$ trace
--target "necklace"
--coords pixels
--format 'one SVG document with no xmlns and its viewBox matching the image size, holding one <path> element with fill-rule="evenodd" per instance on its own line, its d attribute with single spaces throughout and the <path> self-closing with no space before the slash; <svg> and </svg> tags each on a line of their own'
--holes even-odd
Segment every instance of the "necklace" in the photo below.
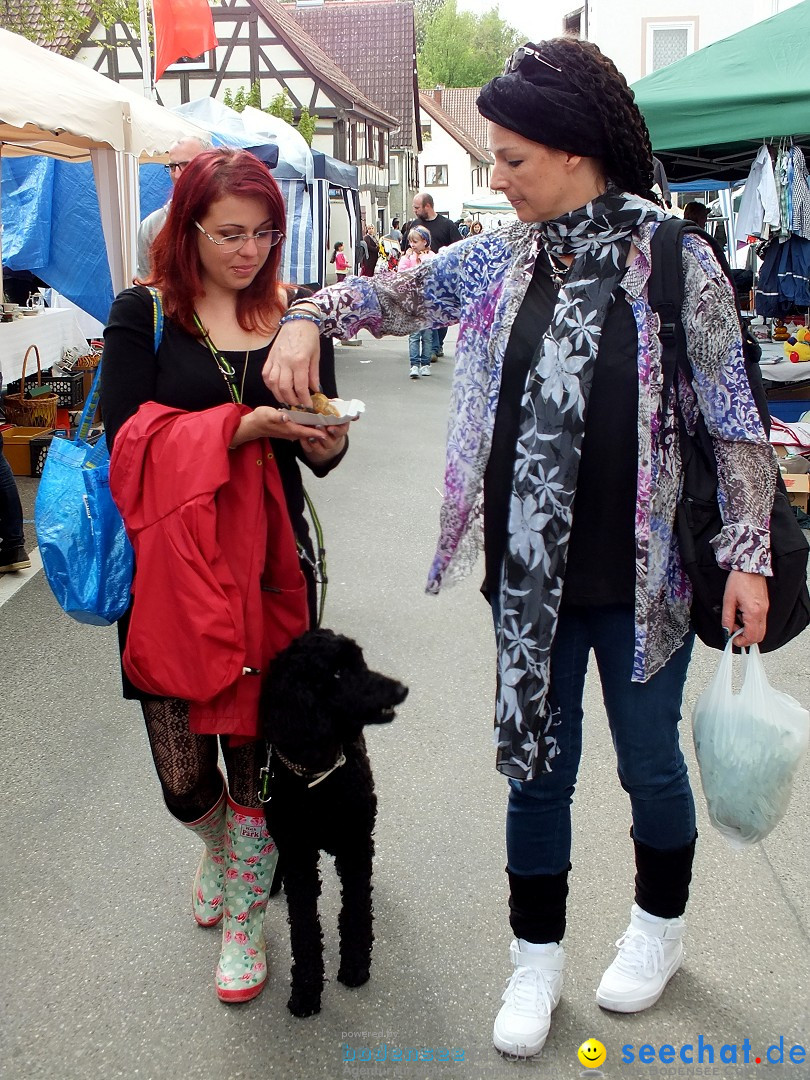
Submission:
<svg viewBox="0 0 810 1080">
<path fill-rule="evenodd" d="M 562 286 L 571 267 L 549 251 L 547 253 L 551 270 L 551 277 L 555 288 L 559 290 Z"/>
<path fill-rule="evenodd" d="M 250 351 L 250 347 L 246 348 L 243 371 L 239 390 L 237 390 L 234 380 L 235 370 L 232 364 L 222 353 L 218 351 L 195 311 L 194 319 L 195 324 L 201 333 L 202 337 L 227 385 L 230 397 L 234 403 L 241 404 L 244 399 L 244 390 Z"/>
</svg>

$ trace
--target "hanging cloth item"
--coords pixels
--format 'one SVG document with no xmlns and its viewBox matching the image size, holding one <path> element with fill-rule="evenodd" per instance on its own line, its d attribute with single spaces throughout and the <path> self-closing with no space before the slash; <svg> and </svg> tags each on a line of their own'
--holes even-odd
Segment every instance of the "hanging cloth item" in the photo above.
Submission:
<svg viewBox="0 0 810 1080">
<path fill-rule="evenodd" d="M 789 172 L 791 165 L 789 147 L 781 140 L 774 168 L 774 173 L 780 212 L 780 225 L 775 234 L 782 243 L 790 234 L 791 210 L 791 186 Z"/>
<path fill-rule="evenodd" d="M 744 188 L 737 219 L 735 238 L 738 242 L 745 243 L 748 236 L 765 236 L 770 226 L 777 230 L 781 220 L 779 206 L 779 200 L 771 157 L 767 146 L 763 144 L 753 164 Z"/>
<path fill-rule="evenodd" d="M 766 317 L 783 317 L 793 313 L 795 308 L 804 308 L 810 306 L 810 241 L 792 234 L 784 243 L 772 242 L 765 251 L 755 294 L 755 305 L 757 314 Z"/>
<path fill-rule="evenodd" d="M 810 241 L 810 187 L 808 183 L 808 171 L 803 152 L 794 145 L 789 151 L 792 173 L 792 182 L 790 188 L 790 231 Z"/>
</svg>

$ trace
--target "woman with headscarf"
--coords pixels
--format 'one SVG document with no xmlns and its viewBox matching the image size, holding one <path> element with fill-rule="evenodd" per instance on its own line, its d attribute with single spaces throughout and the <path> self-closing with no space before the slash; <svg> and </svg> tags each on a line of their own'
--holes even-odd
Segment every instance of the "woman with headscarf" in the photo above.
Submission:
<svg viewBox="0 0 810 1080">
<path fill-rule="evenodd" d="M 691 423 L 700 409 L 713 440 L 724 524 L 714 543 L 718 563 L 729 571 L 722 616 L 729 631 L 741 624 L 740 645 L 756 643 L 764 636 L 770 567 L 769 524 L 777 468 L 745 375 L 739 322 L 730 285 L 706 243 L 693 233 L 683 239 L 685 290 L 682 319 L 695 379 L 665 397 L 657 317 L 647 302 L 652 234 L 667 212 L 651 200 L 653 165 L 648 131 L 625 79 L 592 43 L 564 38 L 520 47 L 478 97 L 495 161 L 491 185 L 509 198 L 519 221 L 452 246 L 407 276 L 348 282 L 300 305 L 311 316 L 283 329 L 265 367 L 265 378 L 281 400 L 306 402 L 317 383 L 318 333 L 341 336 L 363 327 L 375 334 L 404 334 L 422 325 L 459 323 L 440 540 L 427 583 L 429 593 L 471 569 L 481 537 L 497 641 L 497 768 L 508 778 L 507 843 L 513 971 L 494 1026 L 493 1043 L 502 1052 L 528 1057 L 542 1050 L 562 988 L 571 837 L 570 809 L 581 753 L 584 683 L 589 654 L 594 651 L 621 782 L 630 799 L 637 883 L 629 923 L 595 996 L 604 1009 L 633 1013 L 654 1005 L 683 959 L 684 919 L 696 840 L 695 807 L 678 738 L 682 693 L 693 643 L 690 621 L 691 589 L 681 563 L 674 525 L 681 473 L 679 417 Z"/>
</svg>

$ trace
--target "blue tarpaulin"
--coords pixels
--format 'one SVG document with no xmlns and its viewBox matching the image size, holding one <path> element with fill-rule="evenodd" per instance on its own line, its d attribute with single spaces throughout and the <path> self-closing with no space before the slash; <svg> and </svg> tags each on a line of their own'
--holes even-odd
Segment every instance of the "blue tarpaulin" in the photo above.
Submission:
<svg viewBox="0 0 810 1080">
<path fill-rule="evenodd" d="M 91 163 L 68 163 L 43 156 L 2 159 L 3 265 L 14 270 L 29 270 L 100 322 L 106 322 L 113 297 L 112 285 Z M 164 203 L 171 183 L 162 165 L 144 165 L 140 171 L 140 211 L 142 217 Z"/>
<path fill-rule="evenodd" d="M 3 264 L 12 270 L 29 270 L 82 309 L 105 324 L 114 297 L 91 163 L 69 163 L 43 157 L 2 159 Z M 277 175 L 287 209 L 287 234 L 282 253 L 281 279 L 297 284 L 325 281 L 329 222 L 329 184 L 342 188 L 352 221 L 350 202 L 356 203 L 357 169 L 313 150 L 314 174 L 313 182 Z M 166 168 L 159 164 L 140 165 L 140 220 L 165 203 L 172 189 Z M 231 130 L 212 133 L 214 144 L 245 143 L 276 172 L 284 175 L 289 170 L 278 164 L 279 145 L 271 141 L 259 146 L 257 135 L 241 135 Z"/>
</svg>

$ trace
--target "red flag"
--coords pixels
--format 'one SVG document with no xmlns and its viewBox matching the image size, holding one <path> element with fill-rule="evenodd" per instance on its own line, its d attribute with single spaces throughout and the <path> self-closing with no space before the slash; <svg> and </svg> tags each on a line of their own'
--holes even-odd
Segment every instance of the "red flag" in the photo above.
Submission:
<svg viewBox="0 0 810 1080">
<path fill-rule="evenodd" d="M 195 57 L 215 47 L 217 42 L 212 13 L 207 0 L 153 0 L 153 12 L 156 59 L 155 82 L 159 80 L 168 66 L 183 56 Z"/>
</svg>

